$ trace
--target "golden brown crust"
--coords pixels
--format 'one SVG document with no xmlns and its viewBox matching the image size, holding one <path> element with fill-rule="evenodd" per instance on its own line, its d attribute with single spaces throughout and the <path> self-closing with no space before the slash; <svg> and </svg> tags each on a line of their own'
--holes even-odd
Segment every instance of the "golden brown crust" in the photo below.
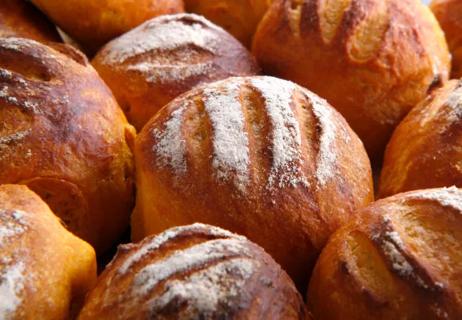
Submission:
<svg viewBox="0 0 462 320">
<path fill-rule="evenodd" d="M 462 2 L 458 0 L 433 0 L 430 6 L 431 9 L 435 15 L 445 34 L 452 57 L 452 77 L 457 79 L 462 77 Z"/>
<path fill-rule="evenodd" d="M 24 0 L 2 0 L 0 3 L 0 37 L 19 37 L 28 38 L 45 43 L 54 41 L 57 42 L 61 42 L 61 39 L 54 25 L 41 13 L 31 4 Z"/>
<path fill-rule="evenodd" d="M 337 231 L 323 250 L 313 273 L 307 300 L 315 318 L 328 320 L 334 319 L 458 319 L 462 317 L 462 224 L 462 191 L 456 188 L 441 188 L 416 191 L 401 194 L 378 201 L 359 212 L 357 221 Z"/>
<path fill-rule="evenodd" d="M 25 186 L 13 185 L 0 185 L 0 319 L 68 319 L 73 317 L 83 302 L 83 298 L 96 281 L 96 265 L 95 252 L 90 245 L 71 234 L 61 225 L 59 220 L 42 200 Z"/>
<path fill-rule="evenodd" d="M 98 252 L 107 249 L 127 227 L 133 200 L 133 158 L 125 139 L 134 140 L 134 130 L 128 123 L 109 90 L 81 53 L 66 45 L 56 45 L 55 50 L 31 40 L 15 38 L 2 38 L 0 42 L 0 135 L 0 183 L 26 184 L 41 196 L 72 231 L 95 246 Z"/>
<path fill-rule="evenodd" d="M 33 0 L 32 2 L 36 5 L 44 12 L 62 29 L 81 44 L 91 53 L 95 52 L 103 45 L 110 40 L 126 32 L 152 17 L 183 11 L 183 0 L 100 0 L 96 1 L 92 0 Z"/>
<path fill-rule="evenodd" d="M 394 128 L 410 109 L 423 99 L 429 90 L 448 79 L 450 59 L 443 33 L 430 10 L 419 1 L 411 0 L 277 0 L 272 5 L 259 26 L 254 41 L 253 51 L 265 73 L 292 80 L 304 86 L 325 98 L 344 115 L 351 126 L 363 141 L 372 160 L 380 160 L 386 143 Z"/>
<path fill-rule="evenodd" d="M 243 43 L 246 47 L 250 47 L 253 36 L 257 28 L 258 24 L 266 12 L 272 0 L 185 0 L 186 11 L 196 13 L 203 16 L 222 27 Z"/>
<path fill-rule="evenodd" d="M 305 286 L 308 275 L 306 265 L 312 265 L 317 254 L 333 231 L 351 218 L 354 210 L 369 203 L 373 198 L 370 164 L 361 142 L 348 126 L 343 118 L 324 101 L 307 90 L 287 81 L 269 77 L 244 77 L 229 79 L 195 89 L 176 99 L 161 110 L 143 129 L 136 141 L 135 154 L 137 169 L 137 203 L 132 219 L 132 236 L 136 239 L 162 231 L 173 226 L 193 223 L 198 221 L 220 226 L 246 236 L 266 249 L 295 280 L 300 287 Z"/>
<path fill-rule="evenodd" d="M 187 226 L 170 229 L 156 237 L 145 238 L 141 243 L 121 246 L 117 255 L 101 276 L 96 287 L 89 295 L 79 318 L 80 320 L 93 319 L 256 319 L 305 319 L 305 309 L 303 300 L 288 276 L 263 249 L 242 237 L 218 228 L 201 224 Z"/>
<path fill-rule="evenodd" d="M 435 187 L 452 186 L 462 186 L 462 168 L 459 163 L 462 156 L 460 145 L 462 137 L 461 117 L 462 99 L 462 80 L 452 80 L 442 88 L 433 92 L 430 96 L 412 110 L 396 129 L 388 145 L 385 153 L 384 162 L 379 185 L 379 196 L 383 197 L 405 191 Z"/>
<path fill-rule="evenodd" d="M 244 76 L 258 74 L 259 69 L 252 55 L 235 39 L 221 28 L 213 24 L 204 18 L 193 14 L 179 14 L 159 17 L 148 21 L 135 29 L 108 43 L 97 55 L 93 61 L 93 65 L 112 90 L 126 114 L 129 121 L 139 130 L 163 106 L 179 95 L 202 83 L 206 83 L 227 78 L 231 76 Z"/>
</svg>

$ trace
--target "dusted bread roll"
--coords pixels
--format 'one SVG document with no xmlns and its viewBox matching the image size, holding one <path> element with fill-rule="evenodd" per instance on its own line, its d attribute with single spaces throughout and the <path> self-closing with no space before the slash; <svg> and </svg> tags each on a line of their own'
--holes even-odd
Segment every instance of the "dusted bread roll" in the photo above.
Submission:
<svg viewBox="0 0 462 320">
<path fill-rule="evenodd" d="M 42 197 L 72 232 L 94 245 L 98 252 L 110 247 L 128 226 L 129 216 L 133 203 L 133 159 L 126 140 L 134 141 L 134 130 L 128 123 L 109 90 L 80 52 L 64 45 L 57 45 L 55 50 L 31 40 L 12 38 L 1 38 L 0 46 L 0 183 L 10 183 L 25 184 Z"/>
<path fill-rule="evenodd" d="M 462 138 L 461 123 L 462 101 L 462 80 L 452 80 L 442 88 L 436 91 L 420 104 L 412 110 L 396 129 L 385 152 L 384 162 L 379 185 L 379 195 L 383 197 L 405 191 L 435 187 L 450 186 L 454 185 L 462 187 L 462 168 L 460 164 L 462 153 L 460 142 Z"/>
<path fill-rule="evenodd" d="M 313 272 L 308 295 L 308 303 L 315 319 L 407 319 L 411 320 L 432 319 L 462 319 L 462 191 L 455 188 L 449 189 L 431 189 L 405 193 L 381 200 L 358 212 L 358 220 L 336 232 L 324 249 Z"/>
<path fill-rule="evenodd" d="M 46 17 L 41 14 L 34 6 L 25 0 L 0 0 L 0 37 L 20 37 L 33 39 L 42 42 L 49 42 L 53 41 L 60 42 L 60 38 L 54 25 L 49 22 Z"/>
<path fill-rule="evenodd" d="M 155 237 L 147 238 L 140 243 L 121 246 L 117 255 L 100 277 L 98 283 L 88 296 L 86 302 L 78 320 L 107 319 L 237 319 L 271 319 L 278 320 L 305 319 L 305 310 L 302 298 L 287 275 L 264 250 L 243 237 L 215 227 L 199 224 L 171 229 Z"/>
<path fill-rule="evenodd" d="M 245 46 L 250 47 L 252 39 L 258 24 L 269 7 L 271 0 L 185 0 L 185 4 L 187 12 L 193 12 L 204 16 L 213 22 L 225 29 L 242 42 Z"/>
<path fill-rule="evenodd" d="M 450 58 L 443 33 L 429 9 L 418 0 L 333 0 L 329 1 L 313 0 L 276 0 L 261 23 L 255 37 L 253 50 L 265 73 L 292 80 L 304 86 L 325 98 L 344 115 L 351 126 L 363 141 L 373 161 L 381 160 L 384 148 L 394 128 L 410 109 L 423 99 L 432 88 L 445 81 L 448 77 Z"/>
<path fill-rule="evenodd" d="M 151 18 L 160 15 L 174 13 L 183 11 L 183 0 L 97 0 L 31 0 L 61 28 L 68 34 L 83 45 L 89 52 L 94 52 L 105 43 Z"/>
<path fill-rule="evenodd" d="M 61 225 L 59 220 L 42 200 L 25 186 L 13 185 L 1 185 L 0 190 L 0 319 L 8 320 L 31 319 L 71 319 L 82 305 L 85 294 L 96 283 L 96 264 L 95 253 L 92 247 L 69 232 Z"/>
<path fill-rule="evenodd" d="M 189 14 L 178 14 L 165 16 L 153 19 L 107 44 L 98 54 L 93 61 L 93 65 L 111 88 L 131 123 L 140 130 L 147 121 L 162 107 L 180 94 L 190 90 L 196 85 L 235 76 L 256 75 L 259 70 L 253 57 L 237 40 L 223 30 L 200 16 Z"/>
<path fill-rule="evenodd" d="M 195 89 L 168 104 L 145 126 L 136 141 L 135 154 L 137 169 L 137 203 L 132 219 L 132 234 L 134 239 L 140 239 L 147 235 L 160 232 L 173 226 L 189 224 L 198 221 L 220 226 L 246 236 L 266 249 L 296 281 L 301 288 L 305 285 L 309 274 L 306 266 L 311 265 L 332 232 L 351 219 L 355 210 L 369 203 L 373 198 L 373 191 L 370 164 L 362 144 L 341 116 L 323 100 L 305 89 L 290 82 L 269 77 L 243 77 L 224 80 Z"/>
<path fill-rule="evenodd" d="M 462 1 L 458 0 L 434 0 L 431 4 L 431 8 L 445 33 L 449 48 L 452 54 L 452 76 L 455 78 L 462 78 Z"/>
</svg>

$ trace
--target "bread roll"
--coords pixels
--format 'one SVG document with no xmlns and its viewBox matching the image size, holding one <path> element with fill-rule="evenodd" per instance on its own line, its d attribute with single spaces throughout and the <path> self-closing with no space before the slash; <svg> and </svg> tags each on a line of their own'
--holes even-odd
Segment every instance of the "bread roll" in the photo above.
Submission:
<svg viewBox="0 0 462 320">
<path fill-rule="evenodd" d="M 96 287 L 92 290 L 80 315 L 78 320 L 107 319 L 240 319 L 305 319 L 305 310 L 302 298 L 288 276 L 263 249 L 243 237 L 215 227 L 199 224 L 174 228 L 154 237 L 147 238 L 140 243 L 121 246 L 117 255 L 101 276 Z"/>
<path fill-rule="evenodd" d="M 462 319 L 462 191 L 456 188 L 423 190 L 400 194 L 377 202 L 358 212 L 357 221 L 337 231 L 323 250 L 313 273 L 307 300 L 315 319 L 329 320 L 334 319 L 406 319 L 410 320 L 433 319 Z"/>
<path fill-rule="evenodd" d="M 25 0 L 0 0 L 0 37 L 20 37 L 33 39 L 42 42 L 48 42 L 52 41 L 61 42 L 60 38 L 54 25 L 49 22 L 46 17 L 39 12 L 34 6 Z"/>
<path fill-rule="evenodd" d="M 161 15 L 179 12 L 183 12 L 183 0 L 97 0 L 31 0 L 61 28 L 73 38 L 79 42 L 91 53 L 95 52 L 103 45 L 110 40 L 135 27 L 145 21 L 153 17 Z"/>
<path fill-rule="evenodd" d="M 446 37 L 452 57 L 452 78 L 462 78 L 462 2 L 459 0 L 433 0 L 431 4 L 431 8 L 445 33 Z"/>
<path fill-rule="evenodd" d="M 193 12 L 204 16 L 208 19 L 224 28 L 239 40 L 247 47 L 250 47 L 253 36 L 260 21 L 270 5 L 271 0 L 185 0 L 185 4 L 187 12 Z"/>
<path fill-rule="evenodd" d="M 436 91 L 420 104 L 414 108 L 397 128 L 392 137 L 386 151 L 379 186 L 379 195 L 383 197 L 405 191 L 435 187 L 450 186 L 454 185 L 462 187 L 462 168 L 460 164 L 462 153 L 460 146 L 462 135 L 460 118 L 462 109 L 462 80 L 452 80 L 442 88 Z"/>
<path fill-rule="evenodd" d="M 159 17 L 151 20 L 107 44 L 98 54 L 93 61 L 93 65 L 113 91 L 131 123 L 140 130 L 147 121 L 162 107 L 180 94 L 190 90 L 196 85 L 235 76 L 256 75 L 259 70 L 253 57 L 239 42 L 226 32 L 202 17 L 190 14 L 180 14 Z"/>
<path fill-rule="evenodd" d="M 96 265 L 95 252 L 90 245 L 71 234 L 61 225 L 59 220 L 42 200 L 25 186 L 13 185 L 1 185 L 0 190 L 0 319 L 8 320 L 33 319 L 71 319 L 81 305 L 86 292 L 96 283 Z"/>
<path fill-rule="evenodd" d="M 297 82 L 325 98 L 343 115 L 364 143 L 373 163 L 381 160 L 385 146 L 394 128 L 410 109 L 423 99 L 432 88 L 441 84 L 448 78 L 450 59 L 444 35 L 427 6 L 416 0 L 285 0 L 276 0 L 261 23 L 255 37 L 253 51 L 266 74 L 274 75 Z"/>
<path fill-rule="evenodd" d="M 109 90 L 82 54 L 70 47 L 63 45 L 56 46 L 56 50 L 31 40 L 15 38 L 0 38 L 0 183 L 10 183 L 25 184 L 42 197 L 72 232 L 94 245 L 98 252 L 111 246 L 128 226 L 129 216 L 133 203 L 133 158 L 127 143 L 134 140 L 134 130 L 128 123 Z"/>
<path fill-rule="evenodd" d="M 305 89 L 287 81 L 269 77 L 243 77 L 224 80 L 195 89 L 168 104 L 145 126 L 136 141 L 135 154 L 137 169 L 137 203 L 132 219 L 132 235 L 135 240 L 160 232 L 173 226 L 189 224 L 198 221 L 220 226 L 246 236 L 266 249 L 283 267 L 301 288 L 306 285 L 309 274 L 306 267 L 312 264 L 331 233 L 353 216 L 353 211 L 369 203 L 373 198 L 373 191 L 370 164 L 363 146 L 342 117 L 323 100 Z"/>
</svg>

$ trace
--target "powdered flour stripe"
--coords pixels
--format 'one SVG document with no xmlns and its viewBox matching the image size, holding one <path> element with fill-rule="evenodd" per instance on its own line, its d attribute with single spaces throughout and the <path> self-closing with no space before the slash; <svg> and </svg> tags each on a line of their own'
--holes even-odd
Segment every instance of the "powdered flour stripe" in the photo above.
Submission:
<svg viewBox="0 0 462 320">
<path fill-rule="evenodd" d="M 249 142 L 244 124 L 245 121 L 244 116 L 239 98 L 239 86 L 228 80 L 227 86 L 220 82 L 216 85 L 208 86 L 204 91 L 204 106 L 213 128 L 213 148 L 214 152 L 213 159 L 213 165 L 216 175 L 219 180 L 228 181 L 232 178 L 237 189 L 244 191 L 249 182 L 249 166 L 250 162 L 249 153 Z"/>
<path fill-rule="evenodd" d="M 165 129 L 162 131 L 156 129 L 152 131 L 157 143 L 153 147 L 153 151 L 156 153 L 157 165 L 162 168 L 169 166 L 172 167 L 176 174 L 184 174 L 187 170 L 187 166 L 185 157 L 186 151 L 186 143 L 181 131 L 183 120 L 183 114 L 186 107 L 182 107 L 182 108 L 175 110 L 172 114 L 170 118 L 165 124 Z"/>
<path fill-rule="evenodd" d="M 293 111 L 290 106 L 292 102 L 292 97 L 296 86 L 292 82 L 280 81 L 274 82 L 267 79 L 256 78 L 251 80 L 252 85 L 260 91 L 260 93 L 265 100 L 266 110 L 272 126 L 272 144 L 273 162 L 267 186 L 270 189 L 277 187 L 282 188 L 290 186 L 295 186 L 300 183 L 306 185 L 307 181 L 301 170 L 302 159 L 301 150 L 301 135 L 298 121 Z"/>
</svg>

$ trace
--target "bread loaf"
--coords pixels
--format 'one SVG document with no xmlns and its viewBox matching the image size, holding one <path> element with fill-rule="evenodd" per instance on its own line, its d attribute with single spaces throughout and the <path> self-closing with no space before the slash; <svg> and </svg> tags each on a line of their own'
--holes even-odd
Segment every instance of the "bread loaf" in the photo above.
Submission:
<svg viewBox="0 0 462 320">
<path fill-rule="evenodd" d="M 457 79 L 462 77 L 462 2 L 459 0 L 433 0 L 431 3 L 431 8 L 442 28 L 446 37 L 452 57 L 452 77 Z"/>
<path fill-rule="evenodd" d="M 132 219 L 132 235 L 135 240 L 157 233 L 174 226 L 202 222 L 220 226 L 246 236 L 267 250 L 295 280 L 300 287 L 306 286 L 309 268 L 332 232 L 352 218 L 354 210 L 368 204 L 373 198 L 373 191 L 370 164 L 361 142 L 338 113 L 323 100 L 307 90 L 292 83 L 271 77 L 231 78 L 197 88 L 177 98 L 161 110 L 143 129 L 136 141 L 135 154 L 137 169 L 137 203 Z"/>
<path fill-rule="evenodd" d="M 462 107 L 462 80 L 452 80 L 444 87 L 436 91 L 411 111 L 394 132 L 386 151 L 379 186 L 379 196 L 383 197 L 406 191 L 436 187 L 452 186 L 454 185 L 462 187 L 462 168 L 459 163 L 462 156 L 460 145 L 462 137 L 461 125 Z"/>
<path fill-rule="evenodd" d="M 96 265 L 95 252 L 90 245 L 74 236 L 61 225 L 59 220 L 42 200 L 25 186 L 13 185 L 0 185 L 0 319 L 10 320 L 35 319 L 72 319 L 81 306 L 86 292 L 96 283 Z"/>
<path fill-rule="evenodd" d="M 60 42 L 61 40 L 57 31 L 53 24 L 29 2 L 25 0 L 2 0 L 0 3 L 0 37 L 20 37 L 33 39 L 42 42 L 48 42 L 53 41 Z"/>
<path fill-rule="evenodd" d="M 187 12 L 193 12 L 204 16 L 208 19 L 227 30 L 247 47 L 250 47 L 253 36 L 260 21 L 266 12 L 272 0 L 185 0 L 185 4 Z"/>
<path fill-rule="evenodd" d="M 256 75 L 259 71 L 254 58 L 239 42 L 222 29 L 202 17 L 191 14 L 178 14 L 159 17 L 147 22 L 107 44 L 97 55 L 92 62 L 95 68 L 111 88 L 130 121 L 139 130 L 162 107 L 176 97 L 198 85 L 235 76 Z"/>
<path fill-rule="evenodd" d="M 394 128 L 413 106 L 419 103 L 433 89 L 447 80 L 450 69 L 450 58 L 443 32 L 428 7 L 416 0 L 275 0 L 261 23 L 255 36 L 253 51 L 265 73 L 294 81 L 320 95 L 345 116 L 350 125 L 363 141 L 372 160 L 377 163 L 381 160 L 385 146 Z"/>
<path fill-rule="evenodd" d="M 378 201 L 357 213 L 357 221 L 337 231 L 323 250 L 313 273 L 307 300 L 315 319 L 329 320 L 334 319 L 460 319 L 462 315 L 462 191 L 458 188 L 421 190 L 400 194 Z"/>
<path fill-rule="evenodd" d="M 128 226 L 129 215 L 134 201 L 133 160 L 128 144 L 134 140 L 134 130 L 128 123 L 109 90 L 82 54 L 68 46 L 58 45 L 53 49 L 32 40 L 13 38 L 0 38 L 0 183 L 26 184 L 44 199 L 51 208 L 64 222 L 69 229 L 93 245 L 100 253 L 111 246 Z"/>
<path fill-rule="evenodd" d="M 107 319 L 262 319 L 286 320 L 297 319 L 305 319 L 305 311 L 303 301 L 289 277 L 262 249 L 245 238 L 215 227 L 199 224 L 174 228 L 154 237 L 150 237 L 137 244 L 121 246 L 117 255 L 101 276 L 95 288 L 89 295 L 78 320 Z"/>
<path fill-rule="evenodd" d="M 147 20 L 153 17 L 161 15 L 179 12 L 183 12 L 183 0 L 97 0 L 67 0 L 63 1 L 59 0 L 32 0 L 42 11 L 62 29 L 73 38 L 79 42 L 90 54 L 94 53 L 104 44 L 114 38 L 126 32 Z"/>
</svg>

